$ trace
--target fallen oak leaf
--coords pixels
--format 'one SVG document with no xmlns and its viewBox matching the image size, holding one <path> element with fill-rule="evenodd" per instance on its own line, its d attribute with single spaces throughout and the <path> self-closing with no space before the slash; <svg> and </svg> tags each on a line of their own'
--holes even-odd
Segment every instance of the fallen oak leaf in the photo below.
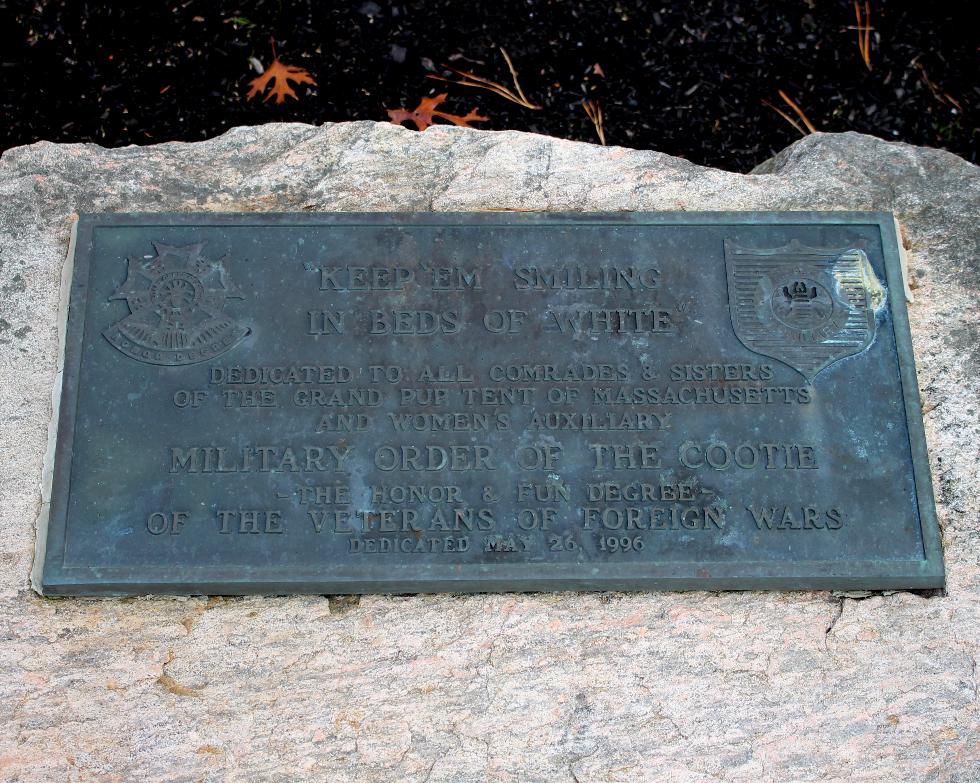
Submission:
<svg viewBox="0 0 980 783">
<path fill-rule="evenodd" d="M 449 93 L 443 93 L 432 97 L 422 98 L 417 108 L 411 111 L 404 108 L 387 110 L 391 123 L 399 125 L 407 121 L 413 123 L 420 132 L 434 124 L 434 118 L 438 117 L 459 126 L 466 127 L 472 127 L 469 122 L 485 122 L 489 119 L 478 114 L 475 108 L 464 116 L 455 115 L 437 110 L 439 105 L 447 100 Z"/>
<path fill-rule="evenodd" d="M 268 102 L 272 97 L 276 97 L 275 104 L 282 104 L 287 96 L 297 100 L 299 98 L 289 84 L 289 80 L 299 84 L 318 85 L 309 72 L 302 68 L 284 64 L 276 57 L 266 70 L 257 77 L 249 82 L 250 89 L 246 97 L 248 101 L 270 89 L 263 102 Z"/>
</svg>

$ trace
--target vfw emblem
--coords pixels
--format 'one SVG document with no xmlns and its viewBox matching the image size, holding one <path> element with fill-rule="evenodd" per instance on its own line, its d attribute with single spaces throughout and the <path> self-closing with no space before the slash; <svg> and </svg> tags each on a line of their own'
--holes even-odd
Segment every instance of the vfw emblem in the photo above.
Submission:
<svg viewBox="0 0 980 783">
<path fill-rule="evenodd" d="M 884 302 L 884 290 L 878 281 L 864 252 L 857 249 L 832 249 L 807 247 L 795 241 L 786 246 L 770 249 L 749 249 L 726 239 L 725 246 L 730 311 L 735 332 L 740 341 L 752 351 L 778 360 L 795 369 L 811 383 L 819 372 L 838 360 L 861 352 L 873 342 L 876 329 L 875 311 Z"/>
<path fill-rule="evenodd" d="M 225 258 L 210 260 L 202 256 L 202 244 L 175 246 L 152 242 L 156 255 L 147 259 L 129 258 L 127 278 L 109 300 L 126 299 L 131 314 L 102 332 L 109 342 L 127 356 L 148 363 L 173 366 L 190 364 L 208 359 L 227 351 L 249 334 L 250 330 L 224 313 L 225 300 L 243 298 L 231 282 Z"/>
</svg>

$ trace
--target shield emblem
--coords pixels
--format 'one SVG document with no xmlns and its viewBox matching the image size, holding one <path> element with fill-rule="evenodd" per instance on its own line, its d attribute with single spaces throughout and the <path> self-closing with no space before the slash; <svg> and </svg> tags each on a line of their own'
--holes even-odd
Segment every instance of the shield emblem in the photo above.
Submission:
<svg viewBox="0 0 980 783">
<path fill-rule="evenodd" d="M 851 248 L 834 249 L 807 247 L 796 241 L 782 247 L 767 249 L 746 248 L 726 239 L 725 246 L 730 311 L 736 337 L 750 350 L 780 361 L 800 372 L 810 384 L 819 372 L 840 359 L 860 353 L 872 344 L 876 330 L 876 311 L 884 301 L 885 293 L 862 250 Z"/>
</svg>

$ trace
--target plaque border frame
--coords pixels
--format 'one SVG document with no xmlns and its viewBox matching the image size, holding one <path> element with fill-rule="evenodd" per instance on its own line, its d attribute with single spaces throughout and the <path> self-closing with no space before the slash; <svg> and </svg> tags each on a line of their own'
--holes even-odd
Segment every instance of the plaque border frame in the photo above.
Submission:
<svg viewBox="0 0 980 783">
<path fill-rule="evenodd" d="M 42 478 L 42 503 L 37 522 L 36 554 L 31 579 L 33 588 L 45 596 L 352 594 L 522 592 L 577 590 L 599 591 L 704 590 L 888 590 L 945 588 L 945 575 L 940 528 L 936 511 L 905 296 L 906 288 L 896 220 L 891 212 L 823 211 L 535 213 L 475 212 L 171 213 L 84 213 L 75 221 L 62 279 L 62 305 L 59 320 L 59 361 L 53 394 L 53 411 Z M 199 572 L 176 578 L 173 566 L 64 566 L 66 521 L 85 319 L 71 318 L 71 313 L 85 313 L 91 255 L 98 227 L 250 226 L 389 226 L 398 225 L 659 225 L 682 226 L 721 225 L 861 225 L 879 228 L 895 340 L 923 544 L 922 560 L 789 561 L 610 563 L 604 575 L 587 575 L 588 563 L 533 564 L 534 576 L 528 574 L 529 564 L 470 564 L 463 573 L 453 564 L 428 566 L 429 576 L 419 579 L 397 572 L 389 565 L 366 579 L 355 566 L 341 567 L 326 576 L 320 568 L 296 567 L 263 576 L 260 568 L 248 566 L 254 578 L 242 578 L 240 567 L 184 566 L 183 571 Z"/>
</svg>

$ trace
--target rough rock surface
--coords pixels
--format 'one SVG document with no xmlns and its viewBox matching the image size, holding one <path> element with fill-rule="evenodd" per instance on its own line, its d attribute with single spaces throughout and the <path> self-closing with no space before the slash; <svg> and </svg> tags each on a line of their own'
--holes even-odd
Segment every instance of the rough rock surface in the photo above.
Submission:
<svg viewBox="0 0 980 783">
<path fill-rule="evenodd" d="M 493 133 L 437 127 L 420 134 L 382 124 L 278 125 L 237 129 L 208 142 L 119 149 L 41 143 L 7 151 L 0 162 L 0 445 L 0 781 L 565 781 L 591 782 L 980 781 L 980 723 L 977 662 L 980 652 L 980 456 L 977 207 L 980 201 L 979 171 L 953 155 L 849 134 L 808 136 L 748 176 L 707 169 L 654 152 L 604 148 L 515 132 Z M 893 209 L 904 225 L 916 301 L 910 311 L 948 573 L 947 595 L 890 594 L 857 599 L 816 592 L 515 595 L 335 598 L 48 600 L 33 594 L 28 584 L 55 365 L 58 288 L 73 212 L 138 210 L 509 210 Z"/>
</svg>

